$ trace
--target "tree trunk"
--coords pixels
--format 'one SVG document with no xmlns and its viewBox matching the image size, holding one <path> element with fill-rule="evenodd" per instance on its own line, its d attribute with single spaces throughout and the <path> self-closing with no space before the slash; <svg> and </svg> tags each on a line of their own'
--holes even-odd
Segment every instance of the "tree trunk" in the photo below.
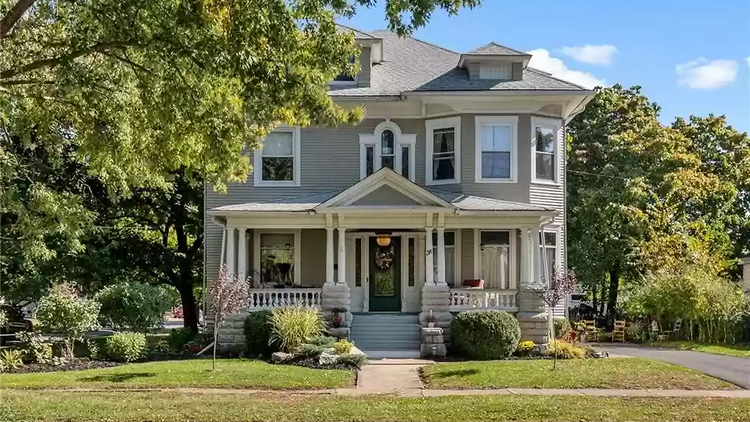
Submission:
<svg viewBox="0 0 750 422">
<path fill-rule="evenodd" d="M 188 284 L 181 283 L 177 287 L 178 292 L 180 293 L 183 310 L 183 314 L 184 328 L 188 329 L 194 333 L 198 333 L 198 314 L 194 296 L 192 283 Z"/>
<path fill-rule="evenodd" d="M 596 312 L 598 306 L 599 300 L 597 294 L 598 289 L 597 288 L 595 284 L 592 288 L 592 303 L 594 312 Z"/>
<path fill-rule="evenodd" d="M 607 310 L 608 315 L 607 318 L 608 321 L 613 321 L 616 317 L 616 310 L 619 287 L 619 271 L 616 269 L 610 271 L 609 276 L 609 286 Z"/>
</svg>

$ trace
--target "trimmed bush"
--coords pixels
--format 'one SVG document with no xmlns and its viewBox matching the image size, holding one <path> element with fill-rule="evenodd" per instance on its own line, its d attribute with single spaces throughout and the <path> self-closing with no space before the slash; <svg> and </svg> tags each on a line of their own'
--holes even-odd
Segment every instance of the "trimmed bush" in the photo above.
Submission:
<svg viewBox="0 0 750 422">
<path fill-rule="evenodd" d="M 354 367 L 358 368 L 358 369 L 367 364 L 367 356 L 363 354 L 342 354 L 337 357 L 337 364 L 351 366 L 349 367 Z"/>
<path fill-rule="evenodd" d="M 559 338 L 567 333 L 571 329 L 571 325 L 566 317 L 555 317 L 553 320 L 555 337 Z"/>
<path fill-rule="evenodd" d="M 308 344 L 312 344 L 316 345 L 325 346 L 330 348 L 334 347 L 334 343 L 336 342 L 336 339 L 332 337 L 326 336 L 319 336 L 308 341 Z"/>
<path fill-rule="evenodd" d="M 328 348 L 324 346 L 311 344 L 303 344 L 294 351 L 295 358 L 316 358 L 325 352 Z"/>
<path fill-rule="evenodd" d="M 293 351 L 303 344 L 308 342 L 314 338 L 322 335 L 325 329 L 325 324 L 320 313 L 314 310 L 296 307 L 294 308 L 285 308 L 274 310 L 270 318 L 271 330 L 270 343 L 278 346 L 282 351 L 289 352 Z"/>
<path fill-rule="evenodd" d="M 517 349 L 521 335 L 520 325 L 516 319 L 505 311 L 488 310 L 486 311 L 467 311 L 458 313 L 451 322 L 451 341 L 457 352 L 471 359 L 480 360 L 504 359 L 512 355 Z"/>
<path fill-rule="evenodd" d="M 99 320 L 102 325 L 118 330 L 124 330 L 144 332 L 151 329 L 163 326 L 165 312 L 171 308 L 171 299 L 169 295 L 163 288 L 147 284 L 135 283 L 124 283 L 105 288 L 97 294 L 96 298 L 101 304 Z"/>
<path fill-rule="evenodd" d="M 104 347 L 104 353 L 107 358 L 112 361 L 123 362 L 130 362 L 138 360 L 145 357 L 147 351 L 145 334 L 141 333 L 124 332 L 115 334 L 106 339 Z"/>
<path fill-rule="evenodd" d="M 247 355 L 251 357 L 264 356 L 269 356 L 278 349 L 270 344 L 271 330 L 270 319 L 271 315 L 271 311 L 258 311 L 256 312 L 251 312 L 246 318 L 244 322 L 244 333 L 247 350 Z"/>
<path fill-rule="evenodd" d="M 354 343 L 345 339 L 341 339 L 343 340 L 336 341 L 333 345 L 335 353 L 339 355 L 345 354 L 349 354 L 354 346 Z"/>
</svg>

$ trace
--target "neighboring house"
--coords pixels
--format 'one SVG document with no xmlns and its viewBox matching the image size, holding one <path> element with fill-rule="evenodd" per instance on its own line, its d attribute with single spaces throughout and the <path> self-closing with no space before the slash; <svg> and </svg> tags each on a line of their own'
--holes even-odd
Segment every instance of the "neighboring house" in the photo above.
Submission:
<svg viewBox="0 0 750 422">
<path fill-rule="evenodd" d="M 473 309 L 500 309 L 518 315 L 525 340 L 546 341 L 544 306 L 531 288 L 548 282 L 551 268 L 565 268 L 565 123 L 584 109 L 594 92 L 527 67 L 530 55 L 493 43 L 463 54 L 385 31 L 366 33 L 353 30 L 361 47 L 361 71 L 353 78 L 342 76 L 330 84 L 330 94 L 342 107 L 364 106 L 367 117 L 358 126 L 322 127 L 279 127 L 264 140 L 262 148 L 251 153 L 255 171 L 246 184 L 231 184 L 225 196 L 206 187 L 205 207 L 207 211 L 205 275 L 208 280 L 215 278 L 223 262 L 233 271 L 250 275 L 254 284 L 248 311 L 295 305 L 318 307 L 328 316 L 333 307 L 347 308 L 345 323 L 358 346 L 373 355 L 400 356 L 419 354 L 419 327 L 431 312 L 440 326 L 448 329 L 452 312 Z M 236 316 L 222 336 L 223 344 L 242 343 L 240 316 Z M 561 304 L 556 314 L 563 315 L 566 304 Z"/>
</svg>

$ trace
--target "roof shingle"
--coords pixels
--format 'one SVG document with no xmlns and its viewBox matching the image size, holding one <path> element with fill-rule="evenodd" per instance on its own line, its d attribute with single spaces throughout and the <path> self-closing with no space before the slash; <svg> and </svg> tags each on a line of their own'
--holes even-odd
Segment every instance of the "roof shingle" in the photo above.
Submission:
<svg viewBox="0 0 750 422">
<path fill-rule="evenodd" d="M 481 55 L 527 55 L 527 53 L 521 52 L 505 46 L 493 42 L 487 44 L 469 52 L 468 54 Z"/>
</svg>

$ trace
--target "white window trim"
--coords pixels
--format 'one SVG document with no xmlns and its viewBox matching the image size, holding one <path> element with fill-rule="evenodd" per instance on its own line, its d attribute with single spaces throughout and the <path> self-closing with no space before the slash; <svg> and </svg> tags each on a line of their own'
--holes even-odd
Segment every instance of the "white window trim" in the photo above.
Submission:
<svg viewBox="0 0 750 422">
<path fill-rule="evenodd" d="M 259 149 L 255 150 L 253 163 L 254 186 L 259 187 L 300 187 L 301 130 L 299 126 L 289 126 L 283 125 L 274 129 L 272 132 L 288 132 L 292 133 L 293 147 L 293 180 L 289 181 L 268 181 L 262 180 L 262 141 Z"/>
<path fill-rule="evenodd" d="M 562 136 L 561 131 L 561 123 L 559 120 L 532 116 L 531 121 L 530 133 L 531 139 L 531 182 L 537 184 L 545 184 L 559 186 L 561 183 L 561 164 L 560 166 L 561 140 Z M 552 129 L 555 135 L 554 150 L 554 180 L 540 179 L 536 177 L 536 128 L 540 127 Z"/>
<path fill-rule="evenodd" d="M 475 116 L 475 183 L 517 183 L 517 163 L 518 159 L 517 155 L 518 133 L 518 116 Z M 508 179 L 482 178 L 482 126 L 511 126 L 511 156 L 510 163 L 511 167 L 510 178 Z"/>
<path fill-rule="evenodd" d="M 425 121 L 426 133 L 426 152 L 425 159 L 426 166 L 425 185 L 436 185 L 455 184 L 460 183 L 461 177 L 461 116 L 447 118 L 428 120 Z M 433 180 L 433 159 L 434 149 L 433 134 L 436 129 L 446 129 L 453 128 L 454 132 L 454 178 L 443 180 Z"/>
<path fill-rule="evenodd" d="M 496 229 L 474 229 L 474 278 L 479 280 L 481 271 L 481 251 L 480 253 L 481 235 L 482 232 L 509 232 L 509 246 L 510 250 L 509 263 L 510 266 L 509 271 L 509 290 L 518 290 L 518 271 L 519 271 L 517 263 L 520 246 L 517 241 L 516 228 L 498 228 Z"/>
<path fill-rule="evenodd" d="M 382 147 L 381 149 L 382 133 L 388 129 L 394 133 L 394 171 L 401 175 L 402 163 L 402 148 L 405 147 L 409 148 L 409 179 L 415 182 L 416 168 L 415 152 L 416 140 L 416 134 L 403 134 L 399 126 L 390 120 L 385 120 L 376 126 L 372 134 L 359 134 L 360 152 L 360 179 L 367 178 L 366 157 L 366 149 L 369 145 L 374 148 L 373 153 L 373 172 L 378 171 L 382 167 L 381 155 Z"/>
<path fill-rule="evenodd" d="M 247 231 L 252 231 L 253 241 L 253 259 L 254 271 L 260 272 L 261 268 L 261 255 L 260 251 L 261 239 L 261 234 L 287 234 L 292 233 L 294 236 L 294 285 L 301 285 L 301 276 L 302 272 L 301 261 L 301 229 L 255 229 Z"/>
<path fill-rule="evenodd" d="M 555 261 L 557 265 L 554 271 L 558 271 L 562 270 L 561 265 L 562 252 L 560 247 L 561 243 L 560 241 L 561 237 L 561 227 L 554 227 L 546 226 L 543 231 L 540 231 L 541 237 L 539 242 L 540 250 L 539 261 L 540 259 L 540 267 L 544 267 L 541 253 L 546 252 L 546 248 L 552 248 L 552 246 L 547 246 L 544 242 L 544 234 L 547 233 L 551 234 L 555 234 Z M 555 276 L 552 273 L 547 281 L 548 284 L 551 283 L 551 276 Z"/>
</svg>

